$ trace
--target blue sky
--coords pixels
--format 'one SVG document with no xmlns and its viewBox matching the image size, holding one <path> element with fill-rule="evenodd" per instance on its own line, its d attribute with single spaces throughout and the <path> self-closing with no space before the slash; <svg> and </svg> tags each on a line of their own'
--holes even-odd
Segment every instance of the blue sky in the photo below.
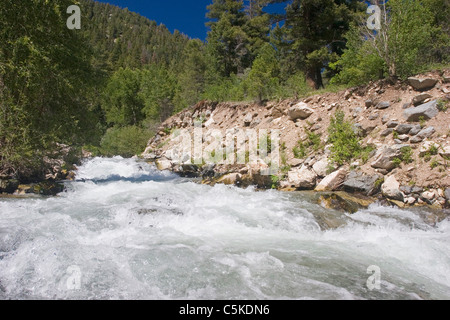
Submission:
<svg viewBox="0 0 450 320">
<path fill-rule="evenodd" d="M 207 20 L 205 16 L 207 11 L 206 8 L 213 0 L 97 0 L 97 1 L 116 5 L 123 8 L 127 8 L 131 11 L 136 12 L 158 23 L 164 23 L 172 33 L 175 29 L 193 38 L 199 38 L 203 40 L 206 39 L 207 31 L 205 24 Z"/>
<path fill-rule="evenodd" d="M 131 11 L 136 12 L 158 23 L 162 23 L 167 26 L 170 31 L 178 30 L 192 38 L 199 38 L 205 41 L 207 34 L 207 28 L 204 24 L 208 21 L 205 16 L 207 12 L 206 8 L 213 0 L 95 0 L 99 2 L 109 3 L 123 8 L 127 8 Z M 271 6 L 270 11 L 283 11 L 285 4 Z"/>
</svg>

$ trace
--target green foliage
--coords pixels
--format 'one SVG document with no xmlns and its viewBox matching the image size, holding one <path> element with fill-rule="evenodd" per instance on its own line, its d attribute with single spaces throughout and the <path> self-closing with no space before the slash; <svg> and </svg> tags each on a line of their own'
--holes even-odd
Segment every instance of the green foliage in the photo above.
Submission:
<svg viewBox="0 0 450 320">
<path fill-rule="evenodd" d="M 400 156 L 393 159 L 393 163 L 395 167 L 399 167 L 401 164 L 402 163 L 406 163 L 406 164 L 414 162 L 412 157 L 413 151 L 411 147 L 407 146 L 408 147 L 404 147 L 399 151 L 401 151 L 401 155 Z"/>
<path fill-rule="evenodd" d="M 77 32 L 66 28 L 67 15 L 65 9 L 74 2 L 66 0 L 56 0 L 51 2 L 42 0 L 22 1 L 3 0 L 0 8 L 0 175 L 12 176 L 25 179 L 34 176 L 41 176 L 44 165 L 43 160 L 45 156 L 53 157 L 53 153 L 58 150 L 58 143 L 73 145 L 88 139 L 88 136 L 97 134 L 88 119 L 97 117 L 89 100 L 92 98 L 94 85 L 99 82 L 99 75 L 90 63 L 92 53 Z"/>
<path fill-rule="evenodd" d="M 306 157 L 307 153 L 306 152 L 306 148 L 303 142 L 301 141 L 299 141 L 297 145 L 293 149 L 294 157 L 298 159 L 302 159 Z"/>
<path fill-rule="evenodd" d="M 144 115 L 142 111 L 144 106 L 144 102 L 142 98 L 139 94 L 141 90 L 141 82 L 142 76 L 140 70 L 132 70 L 128 68 L 125 69 L 121 68 L 111 76 L 108 82 L 103 95 L 102 107 L 105 113 L 107 122 L 112 125 L 125 126 L 138 124 L 144 119 Z"/>
<path fill-rule="evenodd" d="M 352 123 L 344 119 L 346 114 L 342 111 L 337 111 L 331 119 L 330 125 L 328 130 L 329 136 L 328 142 L 331 144 L 331 152 L 330 161 L 335 163 L 339 166 L 349 162 L 360 155 L 362 149 L 358 135 L 354 132 Z"/>
<path fill-rule="evenodd" d="M 273 98 L 279 85 L 279 81 L 277 77 L 279 70 L 278 62 L 275 56 L 275 51 L 273 47 L 267 43 L 262 48 L 259 55 L 255 60 L 248 76 L 246 79 L 246 86 L 250 97 L 255 98 L 260 101 L 267 99 Z"/>
<path fill-rule="evenodd" d="M 333 78 L 332 83 L 346 83 L 350 85 L 355 85 L 386 76 L 404 78 L 425 70 L 434 63 L 445 62 L 449 61 L 448 43 L 450 42 L 450 34 L 441 27 L 449 25 L 444 16 L 443 12 L 450 13 L 449 5 L 440 0 L 421 1 L 417 0 L 391 0 L 382 5 L 382 13 L 381 30 L 371 31 L 366 28 L 367 17 L 363 18 L 358 26 L 353 26 L 346 35 L 347 40 L 347 48 L 337 62 L 329 66 L 339 74 Z"/>
<path fill-rule="evenodd" d="M 439 99 L 437 103 L 437 107 L 439 111 L 443 112 L 447 111 L 448 107 L 448 101 L 447 101 L 443 99 Z"/>
<path fill-rule="evenodd" d="M 106 156 L 110 156 L 119 155 L 125 157 L 131 157 L 139 154 L 143 152 L 145 148 L 150 137 L 149 132 L 137 126 L 126 126 L 128 127 L 114 128 L 110 128 L 106 133 L 102 139 L 101 144 L 101 153 Z"/>
</svg>

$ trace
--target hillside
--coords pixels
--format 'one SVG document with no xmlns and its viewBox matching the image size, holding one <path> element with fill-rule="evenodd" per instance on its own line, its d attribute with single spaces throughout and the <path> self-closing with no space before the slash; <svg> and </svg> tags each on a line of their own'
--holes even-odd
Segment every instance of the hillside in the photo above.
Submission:
<svg viewBox="0 0 450 320">
<path fill-rule="evenodd" d="M 215 103 L 204 101 L 191 108 L 176 115 L 164 122 L 158 135 L 150 141 L 143 157 L 156 162 L 160 169 L 169 169 L 184 175 L 202 177 L 205 184 L 221 182 L 243 186 L 254 185 L 264 188 L 276 187 L 282 190 L 312 190 L 329 191 L 342 190 L 361 193 L 367 196 L 381 195 L 398 205 L 431 204 L 443 207 L 450 197 L 450 112 L 447 108 L 450 100 L 450 69 L 443 72 L 432 72 L 411 78 L 406 82 L 398 82 L 392 85 L 385 81 L 374 82 L 366 86 L 353 88 L 346 91 L 312 96 L 301 100 L 286 100 L 262 105 L 247 103 Z M 224 137 L 226 130 L 233 129 L 248 142 L 245 130 L 254 129 L 280 130 L 280 169 L 267 175 L 263 173 L 270 163 L 270 157 L 239 165 L 214 164 L 211 157 L 215 151 L 207 147 L 214 130 L 220 130 Z M 340 165 L 335 161 L 337 152 L 329 141 L 329 126 L 338 109 L 345 113 L 345 123 L 351 123 L 354 131 L 358 136 L 362 152 Z M 194 166 L 188 151 L 181 163 L 174 160 L 174 153 L 180 148 L 179 129 L 185 129 L 192 134 L 195 120 L 201 120 L 203 129 L 203 164 Z"/>
<path fill-rule="evenodd" d="M 134 12 L 112 5 L 89 0 L 81 0 L 83 19 L 82 33 L 93 49 L 96 63 L 111 71 L 120 67 L 139 68 L 152 63 L 168 65 L 179 61 L 190 38 L 176 31 L 173 35 L 165 25 L 150 20 Z"/>
</svg>

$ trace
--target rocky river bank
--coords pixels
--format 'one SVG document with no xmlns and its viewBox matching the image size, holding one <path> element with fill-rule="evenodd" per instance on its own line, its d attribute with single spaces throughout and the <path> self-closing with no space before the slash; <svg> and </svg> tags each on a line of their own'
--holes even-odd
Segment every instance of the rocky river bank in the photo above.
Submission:
<svg viewBox="0 0 450 320">
<path fill-rule="evenodd" d="M 183 176 L 199 178 L 205 184 L 221 183 L 245 187 L 252 185 L 265 189 L 274 188 L 285 191 L 304 190 L 314 190 L 318 192 L 330 192 L 341 191 L 367 199 L 401 207 L 429 206 L 438 210 L 450 207 L 450 114 L 448 107 L 450 99 L 450 70 L 442 72 L 433 72 L 412 77 L 404 82 L 390 83 L 386 81 L 375 82 L 363 87 L 352 88 L 342 92 L 317 95 L 298 100 L 271 101 L 263 104 L 245 103 L 220 103 L 204 101 L 170 118 L 162 124 L 157 135 L 150 141 L 142 157 L 150 162 L 154 162 L 160 170 L 170 170 Z M 333 161 L 328 129 L 336 110 L 343 111 L 357 134 L 366 153 L 348 163 L 337 165 Z M 280 138 L 276 151 L 280 161 L 276 172 L 272 168 L 270 153 L 250 158 L 252 132 L 266 132 L 277 131 Z M 217 138 L 218 133 L 221 138 L 231 133 L 233 142 L 233 153 L 242 146 L 247 151 L 242 157 L 247 160 L 241 164 L 212 161 L 219 146 L 228 154 L 226 141 Z M 195 149 L 196 129 L 202 129 L 201 148 L 202 162 L 194 161 Z M 194 143 L 182 152 L 180 158 L 180 133 L 193 137 Z M 343 197 L 334 195 L 332 201 L 322 201 L 326 206 Z M 259 144 L 252 147 L 259 149 Z"/>
</svg>

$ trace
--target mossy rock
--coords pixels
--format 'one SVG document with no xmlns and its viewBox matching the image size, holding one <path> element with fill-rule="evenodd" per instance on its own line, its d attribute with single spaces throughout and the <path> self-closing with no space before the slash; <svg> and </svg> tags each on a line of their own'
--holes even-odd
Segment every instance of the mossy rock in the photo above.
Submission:
<svg viewBox="0 0 450 320">
<path fill-rule="evenodd" d="M 32 193 L 38 194 L 46 196 L 54 196 L 58 194 L 59 193 L 64 191 L 64 186 L 62 183 L 50 181 L 45 181 L 35 185 L 32 187 L 33 191 Z"/>
<path fill-rule="evenodd" d="M 351 194 L 344 192 L 340 192 L 320 193 L 319 194 L 317 202 L 324 208 L 337 210 L 342 212 L 355 213 L 362 209 L 368 209 L 369 205 L 375 202 L 374 198 L 364 196 L 357 194 Z"/>
</svg>

